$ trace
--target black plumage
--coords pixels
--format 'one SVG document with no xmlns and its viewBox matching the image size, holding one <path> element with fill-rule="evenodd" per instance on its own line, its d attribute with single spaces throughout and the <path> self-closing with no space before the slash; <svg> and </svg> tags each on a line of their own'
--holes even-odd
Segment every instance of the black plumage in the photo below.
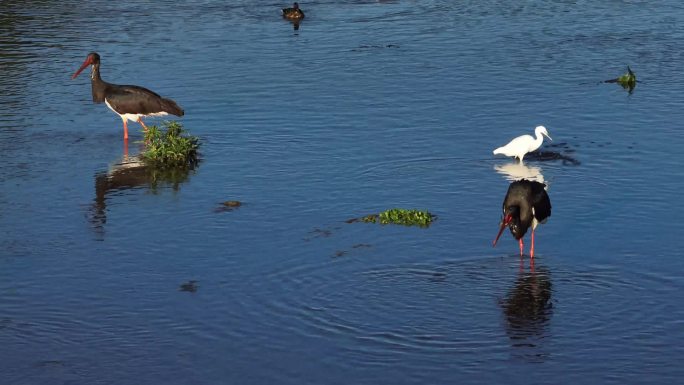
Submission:
<svg viewBox="0 0 684 385">
<path fill-rule="evenodd" d="M 178 116 L 183 116 L 185 111 L 173 100 L 164 98 L 152 91 L 143 87 L 132 85 L 118 85 L 109 83 L 102 80 L 100 74 L 100 55 L 92 51 L 87 57 L 83 64 L 78 71 L 73 74 L 72 79 L 76 77 L 88 66 L 92 66 L 91 78 L 92 94 L 93 102 L 98 103 L 104 103 L 122 118 L 124 126 L 124 138 L 128 139 L 127 126 L 127 120 L 133 120 L 139 122 L 146 130 L 146 127 L 142 121 L 142 116 L 158 116 L 170 114 Z"/>
<path fill-rule="evenodd" d="M 522 239 L 530 227 L 532 227 L 532 242 L 529 256 L 534 257 L 534 232 L 538 223 L 544 223 L 551 214 L 551 203 L 544 184 L 539 182 L 522 179 L 511 183 L 503 202 L 503 215 L 499 231 L 493 243 L 495 246 L 505 227 L 508 227 L 515 239 L 519 240 L 521 256 L 523 253 L 523 243 Z"/>
</svg>

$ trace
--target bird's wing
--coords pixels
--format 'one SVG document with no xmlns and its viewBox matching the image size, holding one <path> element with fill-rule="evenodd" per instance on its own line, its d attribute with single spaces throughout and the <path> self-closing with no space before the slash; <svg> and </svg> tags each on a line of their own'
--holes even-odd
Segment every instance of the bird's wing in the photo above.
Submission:
<svg viewBox="0 0 684 385">
<path fill-rule="evenodd" d="M 511 148 L 511 149 L 526 145 L 529 141 L 533 141 L 534 139 L 532 136 L 528 135 L 522 135 L 513 139 L 505 146 L 503 147 L 507 148 Z"/>
<path fill-rule="evenodd" d="M 122 85 L 117 87 L 120 90 L 125 93 L 129 94 L 140 95 L 144 95 L 158 98 L 162 97 L 158 94 L 146 88 L 140 86 L 132 85 Z"/>
<path fill-rule="evenodd" d="M 532 199 L 535 216 L 541 223 L 545 222 L 547 218 L 551 216 L 551 203 L 548 195 L 544 188 L 545 185 L 541 183 L 535 182 L 532 188 Z"/>
<path fill-rule="evenodd" d="M 134 114 L 140 114 L 144 115 L 149 114 L 158 113 L 163 111 L 161 96 L 150 90 L 143 87 L 130 85 L 113 86 L 108 90 L 106 98 L 111 107 L 119 114 L 123 114 L 127 113 Z"/>
</svg>

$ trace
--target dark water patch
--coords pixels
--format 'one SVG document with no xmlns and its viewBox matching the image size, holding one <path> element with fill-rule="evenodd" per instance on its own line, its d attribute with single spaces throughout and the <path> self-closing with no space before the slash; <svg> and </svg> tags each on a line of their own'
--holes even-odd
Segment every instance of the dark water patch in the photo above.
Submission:
<svg viewBox="0 0 684 385">
<path fill-rule="evenodd" d="M 12 326 L 13 322 L 12 319 L 4 317 L 2 318 L 0 318 L 0 330 L 6 329 Z"/>
<path fill-rule="evenodd" d="M 553 161 L 560 160 L 564 166 L 565 165 L 577 166 L 581 164 L 580 162 L 569 155 L 562 153 L 551 151 L 536 151 L 527 154 L 526 157 L 528 160 L 545 161 Z"/>
<path fill-rule="evenodd" d="M 3 249 L 2 257 L 6 258 L 11 257 L 30 257 L 33 253 L 32 245 L 29 241 L 25 240 L 9 239 L 5 239 L 0 241 L 0 249 Z"/>
<path fill-rule="evenodd" d="M 374 50 L 392 48 L 399 48 L 401 47 L 397 44 L 387 43 L 389 44 L 365 44 L 361 45 L 358 47 L 351 50 L 353 52 L 359 51 Z"/>
<path fill-rule="evenodd" d="M 63 367 L 65 366 L 65 362 L 60 360 L 44 360 L 36 363 L 36 367 Z"/>
<path fill-rule="evenodd" d="M 551 150 L 537 150 L 526 154 L 525 159 L 543 162 L 552 161 L 561 161 L 561 165 L 577 166 L 582 163 L 571 155 L 577 151 L 567 142 L 555 142 L 544 145 L 544 149 L 553 149 Z"/>
<path fill-rule="evenodd" d="M 325 238 L 329 238 L 333 235 L 335 231 L 342 228 L 339 226 L 332 226 L 328 227 L 320 227 L 322 228 L 317 227 L 307 233 L 310 235 L 303 238 L 304 241 L 308 242 L 315 239 Z"/>
<path fill-rule="evenodd" d="M 360 244 L 354 244 L 351 248 L 351 250 L 338 250 L 332 255 L 336 258 L 353 255 L 358 255 L 363 249 L 367 249 L 372 247 L 372 245 L 363 243 L 358 243 Z"/>
<path fill-rule="evenodd" d="M 194 280 L 190 280 L 181 284 L 179 287 L 179 291 L 183 291 L 187 292 L 194 293 L 199 289 L 199 285 L 196 283 L 199 281 Z"/>
<path fill-rule="evenodd" d="M 366 248 L 373 247 L 371 246 L 373 245 L 364 243 L 360 243 L 352 246 L 352 248 L 356 249 L 359 248 Z"/>
</svg>

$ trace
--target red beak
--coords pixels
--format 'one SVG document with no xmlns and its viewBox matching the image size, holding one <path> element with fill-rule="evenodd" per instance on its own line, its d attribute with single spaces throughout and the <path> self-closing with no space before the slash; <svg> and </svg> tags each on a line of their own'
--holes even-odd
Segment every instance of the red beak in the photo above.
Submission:
<svg viewBox="0 0 684 385">
<path fill-rule="evenodd" d="M 507 225 L 511 222 L 512 218 L 513 217 L 509 214 L 501 221 L 500 228 L 496 237 L 494 241 L 493 242 L 493 247 L 495 247 L 499 239 Z"/>
<path fill-rule="evenodd" d="M 72 79 L 75 79 L 85 68 L 91 64 L 92 64 L 92 60 L 90 56 L 88 56 L 80 68 L 72 75 Z"/>
</svg>

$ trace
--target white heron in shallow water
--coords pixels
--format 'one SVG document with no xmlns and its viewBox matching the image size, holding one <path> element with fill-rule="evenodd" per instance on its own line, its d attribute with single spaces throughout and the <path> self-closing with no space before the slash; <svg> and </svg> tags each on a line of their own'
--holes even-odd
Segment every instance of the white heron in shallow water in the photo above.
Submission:
<svg viewBox="0 0 684 385">
<path fill-rule="evenodd" d="M 543 135 L 552 140 L 548 133 L 547 129 L 543 126 L 537 126 L 535 129 L 535 137 L 528 135 L 522 135 L 515 138 L 505 145 L 494 150 L 492 154 L 503 154 L 510 157 L 516 157 L 522 162 L 525 155 L 526 154 L 539 148 L 543 141 Z"/>
</svg>

